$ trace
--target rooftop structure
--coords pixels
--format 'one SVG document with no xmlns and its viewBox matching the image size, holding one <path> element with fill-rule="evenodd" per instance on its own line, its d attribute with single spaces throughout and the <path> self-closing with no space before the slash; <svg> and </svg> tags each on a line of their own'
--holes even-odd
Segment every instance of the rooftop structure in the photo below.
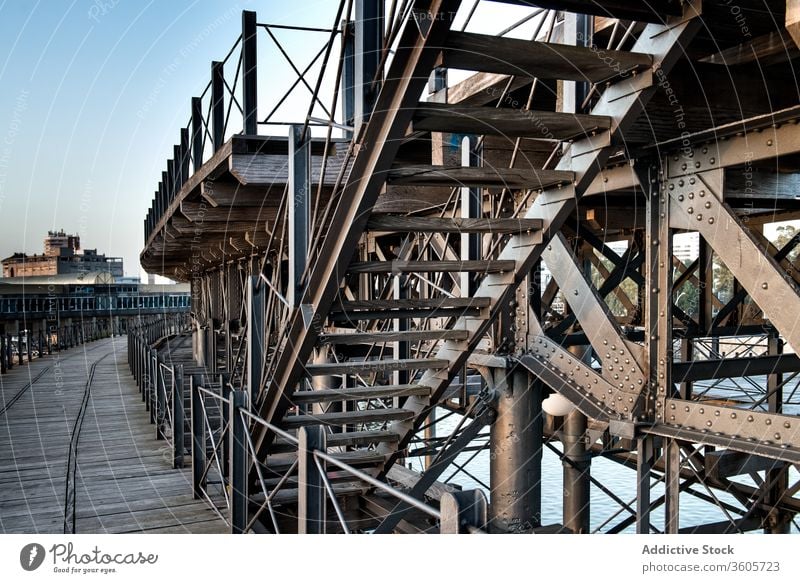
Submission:
<svg viewBox="0 0 800 583">
<path fill-rule="evenodd" d="M 3 278 L 47 276 L 97 271 L 104 271 L 109 273 L 111 277 L 122 277 L 124 273 L 122 258 L 106 256 L 98 253 L 96 249 L 80 249 L 80 236 L 71 234 L 61 231 L 49 231 L 44 240 L 44 253 L 30 255 L 22 253 L 16 253 L 2 260 Z"/>
</svg>

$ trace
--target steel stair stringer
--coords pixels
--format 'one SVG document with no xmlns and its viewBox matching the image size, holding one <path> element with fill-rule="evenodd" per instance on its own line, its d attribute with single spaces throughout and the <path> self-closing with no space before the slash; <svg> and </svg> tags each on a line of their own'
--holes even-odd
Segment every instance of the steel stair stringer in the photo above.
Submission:
<svg viewBox="0 0 800 583">
<path fill-rule="evenodd" d="M 339 291 L 340 283 L 346 272 L 401 142 L 410 123 L 419 98 L 437 61 L 460 0 L 415 0 L 409 18 L 406 22 L 371 117 L 361 131 L 352 168 L 331 221 L 331 225 L 323 242 L 303 293 L 300 307 L 294 310 L 290 320 L 288 339 L 275 367 L 276 375 L 266 380 L 255 408 L 263 419 L 278 424 L 290 406 L 288 397 L 305 374 L 305 368 L 322 329 L 322 325 Z M 275 434 L 262 429 L 256 436 L 255 446 L 260 458 L 265 454 Z"/>
</svg>

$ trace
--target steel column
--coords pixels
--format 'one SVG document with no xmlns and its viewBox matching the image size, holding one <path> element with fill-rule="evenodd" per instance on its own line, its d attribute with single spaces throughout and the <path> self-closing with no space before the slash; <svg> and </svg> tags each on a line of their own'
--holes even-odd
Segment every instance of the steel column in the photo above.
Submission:
<svg viewBox="0 0 800 583">
<path fill-rule="evenodd" d="M 242 415 L 239 411 L 247 407 L 247 393 L 242 390 L 235 390 L 231 392 L 232 405 L 229 411 L 229 443 L 230 455 L 229 481 L 231 489 L 230 512 L 230 521 L 232 534 L 240 534 L 246 532 L 248 504 L 248 448 L 246 435 L 247 427 Z"/>
<path fill-rule="evenodd" d="M 310 197 L 310 189 L 311 155 L 310 140 L 302 125 L 292 125 L 289 132 L 289 192 L 292 196 L 292 201 L 289 207 L 289 239 L 290 243 L 289 254 L 288 301 L 295 307 L 299 306 L 303 293 L 303 287 L 302 278 L 305 271 L 308 259 L 311 202 Z"/>
<path fill-rule="evenodd" d="M 528 374 L 521 366 L 512 370 L 496 369 L 494 373 L 496 378 L 495 385 L 498 396 L 496 403 L 497 418 L 491 426 L 490 471 L 491 498 L 490 513 L 490 527 L 493 532 L 503 532 L 516 533 L 529 531 L 541 524 L 541 475 L 543 420 L 541 408 L 542 394 L 542 383 L 532 382 Z"/>
<path fill-rule="evenodd" d="M 246 360 L 248 390 L 250 403 L 256 402 L 261 385 L 264 353 L 265 349 L 264 329 L 265 307 L 265 295 L 264 286 L 259 285 L 259 276 L 249 276 L 247 284 L 247 321 L 246 340 L 247 362 Z"/>
<path fill-rule="evenodd" d="M 480 218 L 482 214 L 482 189 L 474 187 L 461 187 L 461 218 Z M 465 261 L 481 259 L 482 254 L 481 244 L 482 238 L 479 233 L 461 233 L 461 259 Z M 477 140 L 473 137 L 467 136 L 462 139 L 461 146 L 461 165 L 467 167 L 476 167 L 481 165 L 480 155 L 477 149 Z M 475 291 L 475 274 L 462 272 L 460 285 L 462 297 L 472 297 Z"/>
<path fill-rule="evenodd" d="M 383 42 L 384 20 L 384 3 L 371 0 L 355 0 L 355 96 L 354 119 L 357 135 L 357 129 L 360 125 L 368 120 L 374 108 L 381 84 L 381 76 L 379 72 Z"/>
<path fill-rule="evenodd" d="M 572 532 L 578 534 L 586 534 L 590 532 L 590 473 L 591 459 L 586 447 L 587 417 L 575 408 L 564 419 L 562 431 L 562 440 L 564 452 L 563 467 L 563 525 Z"/>
<path fill-rule="evenodd" d="M 301 427 L 298 432 L 298 474 L 299 488 L 298 511 L 298 534 L 325 534 L 326 504 L 326 494 L 322 475 L 318 467 L 313 454 L 315 450 L 326 451 L 326 437 L 324 427 L 320 426 Z M 325 466 L 324 461 L 320 460 L 320 464 L 324 471 Z"/>
</svg>

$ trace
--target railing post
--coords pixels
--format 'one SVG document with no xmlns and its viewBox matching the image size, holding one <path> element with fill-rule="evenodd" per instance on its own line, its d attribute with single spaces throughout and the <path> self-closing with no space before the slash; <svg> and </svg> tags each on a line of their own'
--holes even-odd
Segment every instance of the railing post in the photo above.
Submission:
<svg viewBox="0 0 800 583">
<path fill-rule="evenodd" d="M 163 423 L 165 419 L 165 393 L 166 388 L 164 376 L 161 364 L 158 361 L 158 357 L 156 357 L 156 393 L 154 401 L 156 432 L 156 440 L 163 440 Z"/>
<path fill-rule="evenodd" d="M 223 399 L 220 403 L 220 432 L 224 429 L 226 422 L 230 419 L 230 415 L 232 396 L 233 391 L 228 383 L 229 379 L 229 375 L 223 373 L 219 375 L 220 383 L 220 395 Z M 230 450 L 230 440 L 226 438 L 221 442 L 220 452 L 222 460 L 221 465 L 223 474 L 229 471 Z M 230 425 L 228 429 L 230 432 Z M 227 477 L 230 478 L 229 474 Z"/>
<path fill-rule="evenodd" d="M 240 410 L 247 408 L 247 393 L 242 390 L 233 390 L 231 394 L 232 404 L 229 410 L 229 416 L 230 438 L 229 442 L 230 454 L 229 481 L 231 488 L 230 517 L 231 531 L 234 535 L 245 533 L 248 515 L 248 484 L 247 443 L 245 434 L 247 428 Z"/>
<path fill-rule="evenodd" d="M 159 371 L 158 357 L 156 349 L 151 349 L 151 380 L 148 398 L 148 407 L 150 414 L 150 423 L 156 423 L 156 402 L 155 395 L 157 391 Z"/>
<path fill-rule="evenodd" d="M 175 373 L 174 382 L 172 386 L 172 412 L 173 426 L 172 430 L 173 438 L 173 468 L 184 468 L 184 426 L 185 422 L 184 405 L 185 392 L 184 391 L 184 373 L 183 364 L 175 366 Z"/>
<path fill-rule="evenodd" d="M 193 495 L 195 499 L 203 498 L 202 493 L 205 489 L 206 484 L 203 476 L 206 460 L 206 438 L 202 407 L 200 399 L 202 398 L 198 388 L 198 376 L 192 375 L 190 379 L 191 409 L 192 445 L 192 479 Z"/>
<path fill-rule="evenodd" d="M 6 373 L 6 363 L 5 344 L 5 340 L 4 336 L 0 333 L 0 374 Z"/>
<path fill-rule="evenodd" d="M 242 11 L 242 75 L 243 83 L 242 87 L 243 93 L 243 129 L 245 135 L 257 135 L 257 35 L 256 12 L 252 11 Z"/>
<path fill-rule="evenodd" d="M 259 276 L 251 276 L 248 283 L 247 296 L 247 328 L 246 339 L 247 361 L 247 376 L 249 399 L 250 404 L 256 402 L 262 379 L 264 345 L 265 294 L 262 286 L 259 286 Z"/>
<path fill-rule="evenodd" d="M 298 480 L 299 484 L 298 513 L 298 534 L 325 534 L 326 507 L 325 488 L 322 476 L 316 463 L 313 451 L 326 451 L 326 437 L 324 428 L 320 426 L 311 426 L 309 427 L 301 427 L 298 432 Z M 325 470 L 325 465 L 323 461 L 320 466 Z"/>
<path fill-rule="evenodd" d="M 189 128 L 182 128 L 180 131 L 180 159 L 179 174 L 180 178 L 179 183 L 181 188 L 185 184 L 189 176 L 189 161 L 190 157 L 189 142 Z"/>
<path fill-rule="evenodd" d="M 289 193 L 292 197 L 289 207 L 289 234 L 290 248 L 289 252 L 288 301 L 295 307 L 299 306 L 302 298 L 302 289 L 301 280 L 306 267 L 308 256 L 310 221 L 310 181 L 311 157 L 310 142 L 308 134 L 304 135 L 303 126 L 299 125 L 291 125 L 289 133 L 289 149 L 288 153 L 289 171 Z"/>
<path fill-rule="evenodd" d="M 214 152 L 218 151 L 224 142 L 225 107 L 224 104 L 224 71 L 222 62 L 212 61 L 212 67 L 211 90 L 211 113 L 212 129 L 211 133 Z"/>
<path fill-rule="evenodd" d="M 481 490 L 458 491 L 445 493 L 442 497 L 440 503 L 441 518 L 440 525 L 440 534 L 468 534 L 470 527 L 484 529 L 488 520 L 488 503 L 485 493 Z"/>
</svg>

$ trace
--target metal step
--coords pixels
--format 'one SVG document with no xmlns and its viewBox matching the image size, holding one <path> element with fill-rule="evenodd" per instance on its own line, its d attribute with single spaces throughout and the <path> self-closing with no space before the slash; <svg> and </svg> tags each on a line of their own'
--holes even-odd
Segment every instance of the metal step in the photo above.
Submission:
<svg viewBox="0 0 800 583">
<path fill-rule="evenodd" d="M 306 414 L 290 415 L 283 418 L 282 427 L 286 429 L 291 429 L 305 426 L 322 425 L 344 425 L 401 420 L 405 420 L 414 417 L 414 412 L 402 409 L 371 409 L 366 410 L 326 413 L 311 415 Z"/>
<path fill-rule="evenodd" d="M 372 450 L 356 450 L 347 452 L 339 452 L 328 454 L 333 457 L 349 465 L 357 467 L 359 466 L 380 464 L 385 460 L 385 456 Z M 269 472 L 284 474 L 293 465 L 296 458 L 296 455 L 286 454 L 288 455 L 273 456 L 264 467 Z"/>
<path fill-rule="evenodd" d="M 443 67 L 517 76 L 522 75 L 544 79 L 572 80 L 586 82 L 601 83 L 651 67 L 653 59 L 650 55 L 626 51 L 604 50 L 600 52 L 595 48 L 539 42 L 477 34 L 451 31 L 448 37 L 447 46 L 443 52 Z"/>
<path fill-rule="evenodd" d="M 470 218 L 450 217 L 446 218 L 390 215 L 373 215 L 368 222 L 367 230 L 377 232 L 408 232 L 431 233 L 483 233 L 502 234 L 523 233 L 541 230 L 543 223 L 542 219 L 508 218 Z"/>
<path fill-rule="evenodd" d="M 363 483 L 355 482 L 344 482 L 331 485 L 333 491 L 336 496 L 341 496 L 356 495 L 366 493 L 370 487 Z M 271 501 L 273 505 L 280 505 L 293 504 L 298 501 L 299 493 L 299 489 L 295 487 L 294 488 L 284 486 L 274 495 Z M 251 496 L 251 500 L 256 503 L 260 503 L 264 501 L 265 497 L 262 492 L 259 492 Z"/>
<path fill-rule="evenodd" d="M 290 400 L 295 404 L 317 403 L 341 401 L 353 401 L 377 398 L 389 398 L 416 395 L 427 395 L 431 392 L 429 387 L 416 384 L 405 384 L 401 385 L 392 385 L 361 387 L 351 387 L 336 389 L 327 389 L 297 392 L 293 394 Z"/>
<path fill-rule="evenodd" d="M 381 331 L 366 333 L 342 333 L 324 334 L 320 336 L 319 341 L 323 344 L 339 344 L 343 345 L 383 343 L 401 341 L 405 342 L 447 340 L 465 340 L 470 336 L 467 330 L 411 330 L 409 331 Z"/>
<path fill-rule="evenodd" d="M 586 137 L 610 128 L 612 120 L 610 116 L 603 116 L 546 111 L 521 110 L 517 109 L 467 106 L 426 102 L 420 102 L 415 112 L 413 124 L 413 131 L 428 131 L 511 137 L 526 137 L 532 139 L 558 140 L 563 141 Z"/>
<path fill-rule="evenodd" d="M 327 443 L 328 447 L 343 447 L 366 446 L 373 444 L 384 443 L 395 443 L 399 441 L 400 435 L 396 432 L 389 430 L 368 430 L 366 431 L 359 431 L 335 433 L 327 435 Z M 282 438 L 279 438 L 270 449 L 271 453 L 287 453 L 296 452 L 297 445 Z"/>
<path fill-rule="evenodd" d="M 574 182 L 574 173 L 566 171 L 527 169 L 512 168 L 420 165 L 411 165 L 391 169 L 386 182 L 395 185 L 430 186 L 451 186 L 466 187 L 524 189 L 542 189 L 561 184 Z"/>
<path fill-rule="evenodd" d="M 460 261 L 456 260 L 448 261 L 407 261 L 396 260 L 392 261 L 377 261 L 351 262 L 347 272 L 351 274 L 364 273 L 390 273 L 394 274 L 401 273 L 450 272 L 463 272 L 496 273 L 511 271 L 515 268 L 515 262 L 511 260 L 482 260 Z"/>
<path fill-rule="evenodd" d="M 330 322 L 350 322 L 363 320 L 403 318 L 439 318 L 469 316 L 474 317 L 480 317 L 483 309 L 489 307 L 490 303 L 488 298 L 430 298 L 426 299 L 370 300 L 342 301 L 340 297 L 332 307 L 328 317 Z"/>
<path fill-rule="evenodd" d="M 343 363 L 322 363 L 306 365 L 305 370 L 309 376 L 340 374 L 352 374 L 386 372 L 405 370 L 441 369 L 449 368 L 449 360 L 427 358 L 425 359 L 396 359 L 342 362 Z"/>
</svg>

